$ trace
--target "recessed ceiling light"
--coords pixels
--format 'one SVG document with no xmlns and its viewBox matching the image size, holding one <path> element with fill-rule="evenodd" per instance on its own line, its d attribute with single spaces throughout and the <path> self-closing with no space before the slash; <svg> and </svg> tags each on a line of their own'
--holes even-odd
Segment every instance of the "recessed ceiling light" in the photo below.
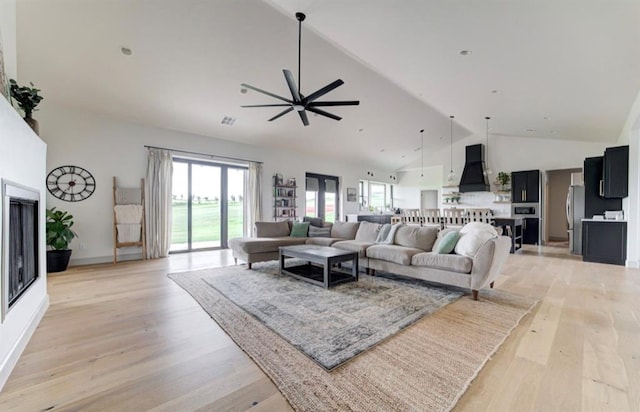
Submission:
<svg viewBox="0 0 640 412">
<path fill-rule="evenodd" d="M 458 53 L 460 53 L 460 55 L 467 56 L 473 53 L 471 52 L 473 51 L 467 50 L 462 50 Z"/>
<path fill-rule="evenodd" d="M 121 51 L 124 55 L 128 56 L 132 55 L 132 50 L 130 48 L 126 47 L 121 47 Z"/>
<path fill-rule="evenodd" d="M 497 94 L 501 93 L 501 91 L 497 89 L 495 89 L 490 92 L 493 94 Z"/>
<path fill-rule="evenodd" d="M 534 129 L 526 129 L 526 132 L 536 132 L 536 130 Z"/>
<path fill-rule="evenodd" d="M 405 158 L 405 155 L 402 155 L 401 158 Z"/>
<path fill-rule="evenodd" d="M 243 88 L 240 89 L 240 91 L 242 94 L 246 94 L 247 93 L 247 89 L 243 87 Z"/>
<path fill-rule="evenodd" d="M 384 149 L 380 149 L 380 152 L 384 152 L 386 150 Z"/>
<path fill-rule="evenodd" d="M 363 130 L 365 129 L 362 128 L 358 129 L 358 132 L 363 132 Z"/>
<path fill-rule="evenodd" d="M 554 134 L 559 133 L 555 130 L 551 130 L 550 133 L 552 134 Z"/>
<path fill-rule="evenodd" d="M 552 118 L 549 116 L 544 116 L 543 119 L 545 120 L 549 120 Z"/>
<path fill-rule="evenodd" d="M 417 152 L 421 150 L 421 148 L 419 147 L 415 149 L 414 148 L 414 152 Z"/>
</svg>

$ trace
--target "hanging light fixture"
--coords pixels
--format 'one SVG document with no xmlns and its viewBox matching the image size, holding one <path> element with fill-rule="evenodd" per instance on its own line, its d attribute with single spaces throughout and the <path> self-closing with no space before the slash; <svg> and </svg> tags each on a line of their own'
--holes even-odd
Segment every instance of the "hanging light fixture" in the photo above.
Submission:
<svg viewBox="0 0 640 412">
<path fill-rule="evenodd" d="M 424 177 L 424 153 L 424 140 L 423 135 L 424 129 L 422 129 L 420 130 L 421 138 L 421 176 L 419 177 Z"/>
<path fill-rule="evenodd" d="M 489 123 L 490 117 L 485 117 L 486 121 L 486 169 L 484 172 L 485 175 L 488 176 L 492 174 L 492 171 L 489 166 Z"/>
<path fill-rule="evenodd" d="M 455 179 L 455 175 L 453 171 L 452 149 L 453 129 L 453 119 L 456 117 L 452 115 L 450 117 L 450 171 L 448 175 L 447 181 L 450 186 L 454 184 Z"/>
</svg>

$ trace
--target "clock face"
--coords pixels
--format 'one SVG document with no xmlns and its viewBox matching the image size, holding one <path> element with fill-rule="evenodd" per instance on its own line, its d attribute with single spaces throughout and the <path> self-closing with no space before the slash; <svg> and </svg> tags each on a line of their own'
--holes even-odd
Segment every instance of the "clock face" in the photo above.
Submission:
<svg viewBox="0 0 640 412">
<path fill-rule="evenodd" d="M 83 200 L 91 196 L 95 189 L 96 185 L 94 177 L 86 169 L 76 166 L 67 165 L 56 168 L 51 171 L 47 177 L 47 187 L 49 192 L 54 196 L 65 201 L 74 202 Z"/>
</svg>

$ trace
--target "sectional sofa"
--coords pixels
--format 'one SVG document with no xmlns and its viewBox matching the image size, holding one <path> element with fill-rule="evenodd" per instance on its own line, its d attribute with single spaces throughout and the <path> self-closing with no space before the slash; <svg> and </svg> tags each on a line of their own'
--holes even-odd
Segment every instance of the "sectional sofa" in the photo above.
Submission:
<svg viewBox="0 0 640 412">
<path fill-rule="evenodd" d="M 511 243 L 509 237 L 491 234 L 490 230 L 480 236 L 475 232 L 462 228 L 460 240 L 465 239 L 465 243 L 475 245 L 455 253 L 440 254 L 433 251 L 435 246 L 450 229 L 442 230 L 437 226 L 400 225 L 395 229 L 393 238 L 380 242 L 379 235 L 383 225 L 365 222 L 336 222 L 320 236 L 304 237 L 290 237 L 292 224 L 288 222 L 256 222 L 256 237 L 230 239 L 229 244 L 237 264 L 238 259 L 247 263 L 250 270 L 252 263 L 278 259 L 280 246 L 303 244 L 313 244 L 340 248 L 358 253 L 360 266 L 366 269 L 368 273 L 375 275 L 375 270 L 380 270 L 433 282 L 470 289 L 474 300 L 477 300 L 479 289 L 493 286 L 493 282 L 500 272 L 508 256 Z"/>
</svg>

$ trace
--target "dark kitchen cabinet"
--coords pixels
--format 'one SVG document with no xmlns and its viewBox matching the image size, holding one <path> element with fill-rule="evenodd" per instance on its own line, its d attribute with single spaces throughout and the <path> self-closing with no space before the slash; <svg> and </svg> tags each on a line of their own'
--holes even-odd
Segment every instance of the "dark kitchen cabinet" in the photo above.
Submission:
<svg viewBox="0 0 640 412">
<path fill-rule="evenodd" d="M 539 242 L 539 218 L 523 218 L 522 235 L 522 243 L 525 244 L 537 245 Z"/>
<path fill-rule="evenodd" d="M 531 170 L 529 171 L 524 171 L 512 172 L 511 176 L 512 188 L 512 203 L 535 203 L 539 202 L 540 176 L 540 170 Z"/>
<path fill-rule="evenodd" d="M 623 198 L 628 196 L 628 180 L 629 146 L 620 146 L 606 149 L 604 154 L 603 173 L 603 190 L 605 198 Z"/>
<path fill-rule="evenodd" d="M 604 198 L 604 183 L 603 178 L 604 157 L 591 157 L 585 159 L 583 173 L 584 177 L 585 197 L 585 218 L 591 218 L 595 215 L 603 215 L 606 210 L 614 211 L 622 209 L 622 199 L 616 198 L 610 199 Z"/>
<path fill-rule="evenodd" d="M 614 221 L 582 221 L 583 261 L 614 264 L 621 265 L 625 265 L 626 261 L 627 237 L 627 223 Z"/>
</svg>

